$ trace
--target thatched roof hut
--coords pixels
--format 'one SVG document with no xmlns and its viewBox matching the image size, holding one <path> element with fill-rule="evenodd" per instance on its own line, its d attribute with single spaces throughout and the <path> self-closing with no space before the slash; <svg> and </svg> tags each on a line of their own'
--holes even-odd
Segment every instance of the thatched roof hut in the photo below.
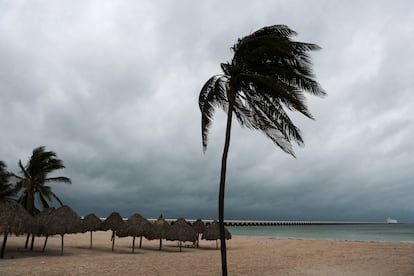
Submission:
<svg viewBox="0 0 414 276">
<path fill-rule="evenodd" d="M 206 227 L 204 222 L 200 219 L 197 219 L 192 225 L 194 229 L 197 232 L 195 233 L 199 233 L 202 234 L 204 231 Z"/>
<path fill-rule="evenodd" d="M 199 243 L 200 235 L 201 234 L 203 233 L 206 227 L 204 222 L 200 219 L 197 219 L 192 225 L 197 234 L 197 248 L 199 247 Z"/>
<path fill-rule="evenodd" d="M 24 209 L 22 205 L 14 201 L 9 200 L 0 202 L 0 223 L 1 227 L 0 231 L 3 233 L 13 233 L 19 235 L 24 233 L 28 233 L 32 231 L 35 225 L 34 222 L 34 218 Z"/>
<path fill-rule="evenodd" d="M 32 241 L 31 250 L 33 249 L 34 237 L 34 235 L 39 236 L 45 236 L 44 246 L 43 247 L 42 251 L 45 251 L 48 239 L 48 225 L 49 225 L 52 218 L 52 214 L 56 209 L 52 207 L 53 208 L 47 208 L 41 211 L 37 212 L 34 218 L 35 218 L 35 223 L 36 225 L 33 231 Z M 27 238 L 26 243 L 29 242 Z"/>
<path fill-rule="evenodd" d="M 159 251 L 162 247 L 162 239 L 165 238 L 166 233 L 168 232 L 171 226 L 170 225 L 164 218 L 163 219 L 162 213 L 159 218 L 152 224 L 151 231 L 148 233 L 147 238 L 151 240 L 155 239 L 159 239 L 160 241 Z"/>
<path fill-rule="evenodd" d="M 102 222 L 101 227 L 101 229 L 104 231 L 113 230 L 111 231 L 116 231 L 120 225 L 121 225 L 125 222 L 124 221 L 121 216 L 118 212 L 113 212 Z"/>
<path fill-rule="evenodd" d="M 140 237 L 140 249 L 142 246 L 142 237 L 147 235 L 150 232 L 151 224 L 148 220 L 140 215 L 140 214 L 137 213 L 128 218 L 127 222 L 119 227 L 116 233 L 117 237 L 124 237 L 131 236 L 133 237 L 133 241 L 132 252 L 134 252 L 135 244 L 135 239 L 136 237 Z"/>
<path fill-rule="evenodd" d="M 202 239 L 209 240 L 216 240 L 220 239 L 220 232 L 219 223 L 216 221 L 214 221 L 214 222 L 206 226 L 206 228 L 202 236 Z M 225 227 L 225 237 L 227 240 L 231 239 L 231 234 Z M 219 246 L 217 245 L 216 245 L 217 247 Z"/>
<path fill-rule="evenodd" d="M 102 220 L 93 213 L 91 213 L 84 217 L 81 222 L 81 232 L 84 233 L 88 231 L 96 231 L 101 230 L 101 228 Z"/>
<path fill-rule="evenodd" d="M 90 231 L 90 248 L 92 248 L 92 233 L 95 231 L 101 230 L 102 219 L 98 218 L 94 213 L 90 213 L 92 214 L 89 214 L 82 219 L 81 226 L 81 232 L 84 233 L 88 231 Z"/>
<path fill-rule="evenodd" d="M 51 212 L 46 216 L 45 220 L 47 224 L 42 232 L 46 237 L 54 235 L 61 235 L 61 255 L 63 255 L 63 251 L 64 235 L 67 234 L 76 233 L 80 232 L 81 219 L 79 215 L 68 206 L 64 205 L 56 209 Z"/>
<path fill-rule="evenodd" d="M 68 206 L 67 205 L 63 205 L 50 213 L 47 219 L 47 226 L 44 230 L 44 234 L 48 236 L 53 235 L 62 235 L 80 232 L 81 219 L 79 215 Z"/>
<path fill-rule="evenodd" d="M 119 227 L 125 223 L 124 221 L 118 212 L 112 212 L 106 219 L 106 220 L 102 222 L 101 227 L 101 228 L 103 231 L 112 230 L 112 234 L 111 238 L 112 244 L 112 251 L 114 251 L 115 235 L 115 234 Z"/>
<path fill-rule="evenodd" d="M 164 237 L 167 238 L 165 239 L 175 241 L 173 240 L 179 241 L 180 251 L 181 253 L 182 249 L 182 242 L 187 242 L 185 241 L 194 242 L 197 240 L 197 235 L 195 231 L 192 226 L 187 223 L 184 218 L 180 218 L 172 224 L 171 227 Z"/>
<path fill-rule="evenodd" d="M 34 225 L 34 219 L 21 205 L 16 202 L 12 201 L 2 201 L 0 204 L 0 233 L 4 234 L 3 242 L 0 254 L 0 258 L 3 258 L 7 241 L 8 234 L 13 233 L 17 235 L 25 233 L 29 233 L 33 231 Z"/>
<path fill-rule="evenodd" d="M 220 239 L 220 234 L 219 223 L 216 221 L 214 221 L 206 227 L 204 232 L 202 236 L 202 239 L 209 240 L 215 240 Z M 225 227 L 225 237 L 227 240 L 231 239 L 231 234 Z"/>
<path fill-rule="evenodd" d="M 42 236 L 42 235 L 46 236 L 47 229 L 51 219 L 51 214 L 57 209 L 53 208 L 47 208 L 37 213 L 34 218 L 35 218 L 36 227 L 35 228 L 33 232 L 34 234 L 38 236 Z"/>
</svg>

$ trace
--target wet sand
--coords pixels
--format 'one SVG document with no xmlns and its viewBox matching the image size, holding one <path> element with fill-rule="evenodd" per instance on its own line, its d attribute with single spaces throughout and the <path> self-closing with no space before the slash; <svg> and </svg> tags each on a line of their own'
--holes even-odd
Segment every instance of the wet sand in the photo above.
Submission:
<svg viewBox="0 0 414 276">
<path fill-rule="evenodd" d="M 220 251 L 216 249 L 216 241 L 201 241 L 199 250 L 187 242 L 180 253 L 176 242 L 163 241 L 163 249 L 158 251 L 159 241 L 149 241 L 144 238 L 142 242 L 142 249 L 139 248 L 139 238 L 136 239 L 135 253 L 132 253 L 132 237 L 117 238 L 115 242 L 115 251 L 111 251 L 111 232 L 93 232 L 93 248 L 89 249 L 90 233 L 65 235 L 64 242 L 64 255 L 60 257 L 60 236 L 50 237 L 45 252 L 41 252 L 43 245 L 44 237 L 37 238 L 33 253 L 24 248 L 25 237 L 9 236 L 4 260 L 0 260 L 0 275 L 221 275 Z M 414 275 L 414 243 L 369 242 L 298 239 L 287 239 L 256 237 L 234 237 L 228 243 L 228 275 Z"/>
</svg>

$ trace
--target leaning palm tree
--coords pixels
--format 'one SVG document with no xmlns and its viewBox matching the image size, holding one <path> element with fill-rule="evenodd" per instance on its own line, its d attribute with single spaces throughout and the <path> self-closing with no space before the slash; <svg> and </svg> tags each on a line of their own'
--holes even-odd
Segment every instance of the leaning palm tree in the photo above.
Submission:
<svg viewBox="0 0 414 276">
<path fill-rule="evenodd" d="M 52 191 L 51 187 L 45 184 L 56 182 L 70 184 L 71 180 L 67 177 L 61 176 L 56 176 L 50 177 L 49 175 L 54 173 L 56 171 L 65 168 L 62 160 L 58 159 L 56 153 L 52 151 L 46 151 L 45 147 L 42 146 L 34 149 L 31 157 L 27 164 L 24 166 L 20 159 L 18 163 L 21 171 L 19 175 L 14 175 L 18 180 L 15 188 L 22 192 L 18 200 L 32 216 L 36 214 L 36 208 L 35 204 L 37 199 L 41 202 L 43 209 L 50 207 L 48 202 L 54 199 L 62 206 L 64 205 L 57 195 Z"/>
<path fill-rule="evenodd" d="M 326 94 L 315 80 L 312 70 L 311 59 L 307 52 L 320 49 L 318 45 L 293 41 L 291 37 L 297 34 L 285 25 L 275 25 L 263 28 L 239 40 L 232 48 L 234 55 L 231 62 L 221 64 L 223 74 L 213 76 L 205 84 L 201 90 L 199 97 L 199 105 L 202 116 L 202 140 L 204 153 L 207 147 L 208 131 L 211 125 L 215 108 L 220 106 L 227 114 L 227 122 L 224 148 L 222 158 L 219 197 L 219 214 L 222 268 L 223 275 L 227 275 L 224 217 L 224 198 L 226 171 L 233 113 L 242 126 L 261 131 L 286 153 L 294 156 L 291 142 L 295 141 L 299 145 L 303 144 L 300 130 L 291 121 L 286 110 L 298 111 L 307 117 L 313 119 L 305 103 L 304 91 L 316 96 L 322 96 Z"/>
</svg>

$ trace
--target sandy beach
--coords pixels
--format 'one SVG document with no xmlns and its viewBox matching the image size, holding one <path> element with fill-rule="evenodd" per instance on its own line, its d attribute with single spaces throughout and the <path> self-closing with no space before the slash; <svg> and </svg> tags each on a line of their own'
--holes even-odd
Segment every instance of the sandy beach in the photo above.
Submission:
<svg viewBox="0 0 414 276">
<path fill-rule="evenodd" d="M 8 240 L 5 259 L 0 260 L 0 275 L 220 275 L 220 252 L 216 248 L 216 242 L 201 241 L 199 249 L 193 248 L 191 243 L 186 245 L 180 253 L 176 242 L 163 241 L 164 248 L 160 252 L 158 248 L 159 242 L 143 239 L 141 250 L 139 246 L 139 239 L 136 240 L 135 253 L 132 253 L 132 238 L 117 238 L 115 244 L 115 251 L 111 252 L 110 230 L 106 232 L 94 232 L 93 239 L 93 248 L 89 249 L 90 233 L 65 235 L 64 256 L 60 256 L 60 236 L 50 237 L 45 252 L 41 252 L 44 238 L 37 238 L 34 252 L 23 249 L 25 237 L 10 236 Z M 408 243 L 342 241 L 301 239 L 287 239 L 256 237 L 245 237 L 237 236 L 228 242 L 228 259 L 229 275 L 414 275 L 414 244 Z"/>
</svg>

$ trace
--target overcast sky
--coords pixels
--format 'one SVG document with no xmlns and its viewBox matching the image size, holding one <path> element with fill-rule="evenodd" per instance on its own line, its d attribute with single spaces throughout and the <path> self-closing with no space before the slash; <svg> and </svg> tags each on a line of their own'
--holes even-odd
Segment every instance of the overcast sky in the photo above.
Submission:
<svg viewBox="0 0 414 276">
<path fill-rule="evenodd" d="M 308 105 L 316 121 L 292 114 L 294 120 L 303 133 L 306 147 L 295 147 L 296 159 L 284 153 L 261 133 L 240 128 L 235 120 L 229 155 L 225 213 L 225 219 L 383 221 L 389 216 L 402 221 L 414 221 L 414 92 L 414 1 L 263 1 L 192 1 L 83 1 L 0 1 L 0 159 L 6 162 L 10 170 L 18 173 L 17 163 L 20 158 L 26 164 L 34 148 L 41 146 L 54 151 L 67 167 L 58 174 L 71 177 L 73 185 L 50 184 L 57 195 L 82 216 L 93 212 L 103 217 L 116 210 L 126 217 L 136 212 L 148 217 L 157 217 L 161 212 L 166 217 L 216 219 L 221 154 L 224 141 L 225 115 L 220 109 L 216 113 L 206 154 L 202 152 L 200 112 L 198 106 L 198 93 L 205 82 L 212 75 L 221 73 L 219 63 L 229 61 L 233 55 L 230 48 L 238 39 L 268 25 L 285 24 L 299 33 L 295 40 L 319 44 L 324 49 L 311 54 L 317 79 L 329 95 L 324 98 L 308 97 Z"/>
</svg>

